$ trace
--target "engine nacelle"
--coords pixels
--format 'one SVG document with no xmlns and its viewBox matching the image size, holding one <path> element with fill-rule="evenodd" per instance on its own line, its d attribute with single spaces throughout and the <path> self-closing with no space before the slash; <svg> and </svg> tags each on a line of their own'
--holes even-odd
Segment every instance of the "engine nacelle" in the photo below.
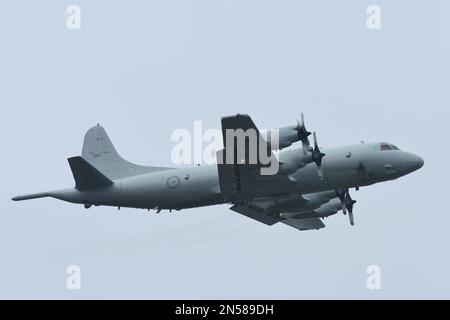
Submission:
<svg viewBox="0 0 450 320">
<path fill-rule="evenodd" d="M 331 215 L 336 214 L 340 209 L 341 211 L 341 204 L 339 199 L 337 198 L 335 198 L 324 204 L 319 208 L 314 211 L 320 216 L 323 217 L 327 217 Z"/>
<path fill-rule="evenodd" d="M 276 205 L 272 206 L 273 210 L 282 212 L 284 217 L 289 217 L 296 216 L 301 217 L 302 214 L 310 214 L 313 212 L 319 217 L 326 217 L 337 213 L 341 208 L 340 200 L 335 197 L 335 191 L 326 191 L 303 196 L 292 195 L 276 200 Z"/>
<path fill-rule="evenodd" d="M 278 132 L 278 140 L 279 138 L 278 146 L 276 143 L 272 143 L 272 139 L 276 138 L 272 131 L 267 132 L 267 141 L 270 145 L 273 151 L 274 150 L 281 150 L 290 146 L 294 143 L 300 140 L 300 138 L 298 134 L 298 130 L 297 126 L 286 126 L 288 127 L 283 127 L 275 130 L 279 131 Z"/>
<path fill-rule="evenodd" d="M 315 203 L 304 199 L 301 195 L 291 195 L 285 197 L 279 198 L 271 205 L 271 209 L 285 214 L 285 216 L 289 216 L 292 213 L 296 215 L 300 214 L 304 212 L 309 212 L 319 207 L 320 205 L 319 203 Z"/>
</svg>

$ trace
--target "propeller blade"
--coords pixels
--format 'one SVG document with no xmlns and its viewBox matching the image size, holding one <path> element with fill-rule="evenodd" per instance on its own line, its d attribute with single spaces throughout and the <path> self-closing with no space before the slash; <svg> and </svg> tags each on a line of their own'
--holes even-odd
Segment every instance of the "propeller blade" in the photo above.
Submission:
<svg viewBox="0 0 450 320">
<path fill-rule="evenodd" d="M 344 215 L 346 215 L 347 212 L 345 199 L 346 189 L 338 189 L 337 191 L 336 189 L 336 194 L 339 199 L 340 199 L 341 209 Z"/>
<path fill-rule="evenodd" d="M 323 179 L 323 172 L 321 166 L 322 162 L 322 158 L 326 155 L 320 151 L 317 140 L 316 134 L 314 131 L 313 136 L 314 144 L 314 148 L 311 152 L 312 159 L 315 163 L 317 167 L 317 172 L 320 178 Z"/>
<path fill-rule="evenodd" d="M 353 207 L 356 202 L 356 201 L 352 199 L 348 190 L 348 188 L 345 194 L 345 205 L 349 213 L 350 224 L 353 226 L 354 225 L 353 208 Z"/>
<path fill-rule="evenodd" d="M 349 211 L 349 220 L 351 225 L 353 226 L 354 224 L 354 220 L 353 213 Z"/>
<path fill-rule="evenodd" d="M 305 114 L 301 113 L 300 119 L 297 119 L 297 131 L 298 137 L 302 142 L 303 153 L 306 155 L 309 150 L 310 152 L 310 143 L 308 137 L 312 133 L 307 130 L 305 126 L 304 115 Z"/>
<path fill-rule="evenodd" d="M 313 134 L 314 148 L 317 149 L 318 149 L 318 145 L 316 133 L 315 131 Z"/>
<path fill-rule="evenodd" d="M 318 175 L 322 180 L 323 178 L 323 171 L 321 166 L 317 166 L 317 171 Z"/>
<path fill-rule="evenodd" d="M 350 195 L 348 189 L 345 195 L 345 205 L 348 211 L 351 212 L 353 211 L 353 207 L 356 202 L 356 200 L 353 200 Z"/>
<path fill-rule="evenodd" d="M 345 207 L 345 202 L 341 202 L 341 208 L 343 212 L 344 216 L 345 215 L 347 214 L 346 205 Z"/>
<path fill-rule="evenodd" d="M 303 112 L 302 112 L 300 117 L 301 118 L 297 119 L 298 128 L 300 131 L 300 129 L 305 127 L 304 116 Z"/>
</svg>

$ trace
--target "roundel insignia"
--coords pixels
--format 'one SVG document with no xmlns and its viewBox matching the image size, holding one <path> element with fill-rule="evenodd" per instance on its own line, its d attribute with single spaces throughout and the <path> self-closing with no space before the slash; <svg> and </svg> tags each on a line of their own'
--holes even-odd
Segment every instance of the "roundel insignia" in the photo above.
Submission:
<svg viewBox="0 0 450 320">
<path fill-rule="evenodd" d="M 180 184 L 180 179 L 178 177 L 174 176 L 173 176 L 167 179 L 167 185 L 170 189 L 174 189 L 178 187 Z"/>
</svg>

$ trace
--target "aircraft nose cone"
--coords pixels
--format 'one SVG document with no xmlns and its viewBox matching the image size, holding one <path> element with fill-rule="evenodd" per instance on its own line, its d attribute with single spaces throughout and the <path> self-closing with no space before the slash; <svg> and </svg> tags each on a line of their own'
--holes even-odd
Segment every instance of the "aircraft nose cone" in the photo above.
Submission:
<svg viewBox="0 0 450 320">
<path fill-rule="evenodd" d="M 416 162 L 417 160 L 417 169 L 419 169 L 423 167 L 424 163 L 424 161 L 421 157 L 417 156 L 415 157 L 417 157 Z"/>
<path fill-rule="evenodd" d="M 424 161 L 421 157 L 414 154 L 410 154 L 408 157 L 407 164 L 406 162 L 406 167 L 409 172 L 411 172 L 415 171 L 419 169 L 424 165 Z"/>
</svg>

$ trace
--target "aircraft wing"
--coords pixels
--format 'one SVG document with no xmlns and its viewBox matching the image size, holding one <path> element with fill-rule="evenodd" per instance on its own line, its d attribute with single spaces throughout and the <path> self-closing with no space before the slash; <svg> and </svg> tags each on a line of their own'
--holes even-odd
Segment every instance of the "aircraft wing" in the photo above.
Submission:
<svg viewBox="0 0 450 320">
<path fill-rule="evenodd" d="M 224 149 L 217 151 L 217 158 L 220 187 L 222 195 L 228 200 L 233 202 L 240 199 L 250 199 L 258 195 L 264 194 L 266 189 L 268 192 L 273 186 L 273 175 L 267 174 L 268 170 L 263 174 L 264 170 L 268 168 L 279 168 L 278 160 L 270 149 L 270 146 L 260 133 L 258 129 L 250 117 L 245 114 L 236 114 L 238 115 L 222 118 L 222 132 L 224 144 Z M 249 133 L 253 133 L 255 139 L 251 140 L 249 139 L 240 144 L 237 138 L 230 143 L 227 138 L 227 131 L 231 130 Z M 261 152 L 265 152 L 265 157 L 264 161 L 260 156 Z M 271 162 L 267 163 L 268 158 Z"/>
<path fill-rule="evenodd" d="M 297 219 L 290 218 L 280 221 L 283 223 L 290 226 L 302 231 L 305 230 L 316 230 L 321 229 L 325 227 L 325 225 L 320 218 L 311 218 Z"/>
<path fill-rule="evenodd" d="M 270 226 L 276 223 L 281 221 L 283 218 L 277 217 L 273 215 L 268 214 L 265 210 L 259 207 L 249 204 L 241 205 L 243 204 L 239 204 L 231 207 L 230 210 L 232 210 L 255 220 Z"/>
<path fill-rule="evenodd" d="M 236 212 L 255 220 L 270 226 L 279 222 L 287 225 L 297 229 L 301 231 L 308 230 L 316 230 L 321 229 L 325 227 L 325 225 L 319 217 L 314 217 L 314 213 L 309 214 L 305 214 L 300 217 L 298 216 L 287 218 L 280 217 L 278 213 L 268 211 L 260 207 L 250 203 L 251 204 L 240 204 L 232 206 L 230 209 Z"/>
</svg>

